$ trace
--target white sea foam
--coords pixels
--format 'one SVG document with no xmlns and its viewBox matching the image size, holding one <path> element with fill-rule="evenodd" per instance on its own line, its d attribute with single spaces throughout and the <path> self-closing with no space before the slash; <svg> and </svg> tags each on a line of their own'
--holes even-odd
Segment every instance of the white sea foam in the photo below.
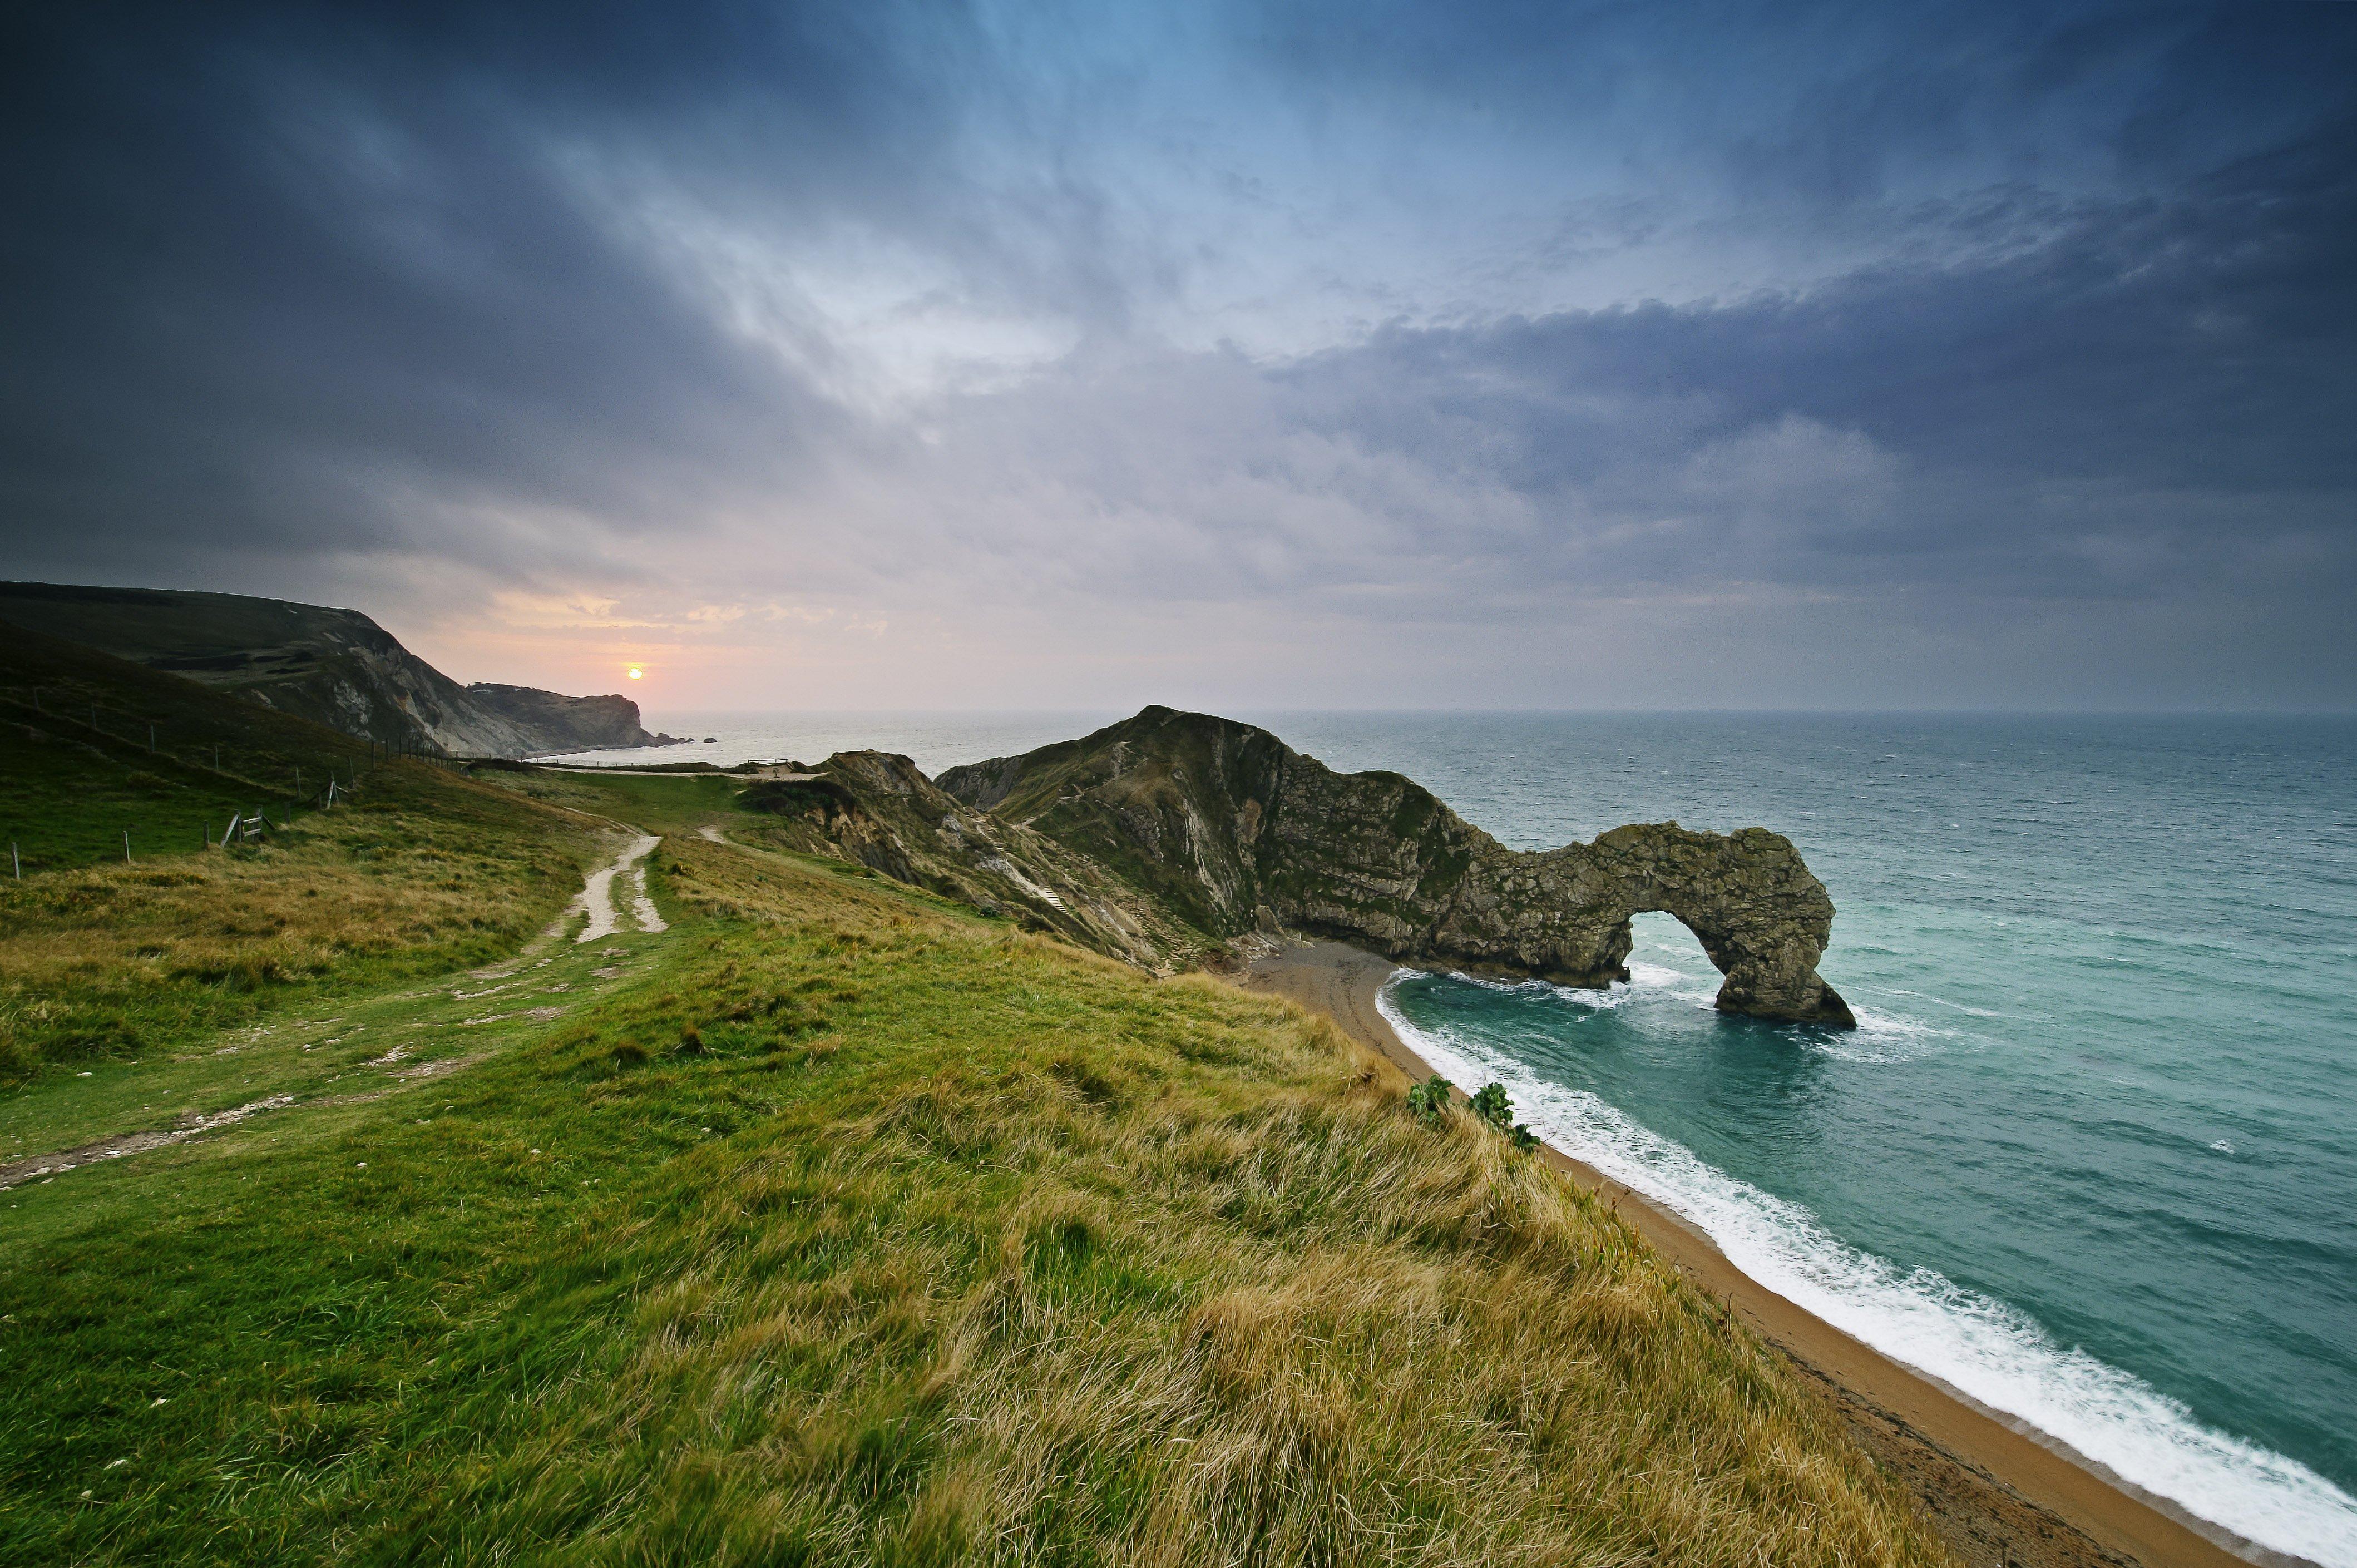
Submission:
<svg viewBox="0 0 2357 1568">
<path fill-rule="evenodd" d="M 1630 973 L 1629 985 L 1633 989 L 1690 989 L 1700 982 L 1682 970 L 1632 960 L 1626 966 Z"/>
<path fill-rule="evenodd" d="M 1499 981 L 1452 970 L 1449 979 L 1491 992 L 1522 993 L 1555 998 L 1592 1011 L 1610 1010 L 1627 1003 L 1631 993 L 1628 987 L 1596 988 L 1566 986 L 1537 979 Z"/>
<path fill-rule="evenodd" d="M 1987 1406 L 2019 1418 L 2118 1476 L 2255 1543 L 2334 1568 L 2357 1568 L 2357 1500 L 2296 1460 L 2201 1424 L 2187 1408 L 2126 1372 L 2055 1340 L 2035 1321 L 2009 1305 L 1964 1289 L 1932 1270 L 1905 1271 L 1833 1236 L 1809 1211 L 1718 1170 L 1586 1091 L 1535 1080 L 1521 1064 L 1449 1029 L 1420 1029 L 1401 1015 L 1387 985 L 1377 1004 L 1401 1037 L 1439 1071 L 1462 1084 L 1501 1080 L 1514 1099 L 1518 1115 L 1550 1143 L 1697 1224 L 1748 1276 L 1900 1362 L 1933 1376 Z"/>
<path fill-rule="evenodd" d="M 1856 1004 L 1853 1008 L 1857 1026 L 1853 1030 L 1815 1038 L 1810 1045 L 1818 1054 L 1839 1060 L 1869 1065 L 1890 1065 L 1912 1061 L 1947 1047 L 1956 1038 L 1953 1031 Z"/>
</svg>

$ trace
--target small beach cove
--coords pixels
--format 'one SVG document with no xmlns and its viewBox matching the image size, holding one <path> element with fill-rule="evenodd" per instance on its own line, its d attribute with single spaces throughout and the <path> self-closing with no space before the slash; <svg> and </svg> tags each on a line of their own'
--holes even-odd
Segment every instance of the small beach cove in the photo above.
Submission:
<svg viewBox="0 0 2357 1568">
<path fill-rule="evenodd" d="M 1833 1400 L 1856 1438 L 1914 1492 L 1953 1551 L 1967 1563 L 2061 1568 L 2116 1562 L 2120 1553 L 2147 1565 L 2296 1562 L 2251 1548 L 2240 1556 L 2197 1530 L 2166 1504 L 2132 1495 L 2001 1417 L 1889 1359 L 1746 1276 L 1699 1230 L 1661 1204 L 1544 1144 L 1542 1156 L 1582 1187 L 1600 1194 L 1679 1270 L 1781 1350 Z M 1246 990 L 1282 996 L 1330 1017 L 1352 1037 L 1379 1051 L 1413 1082 L 1434 1071 L 1385 1019 L 1380 997 L 1399 966 L 1345 943 L 1294 941 L 1278 945 L 1253 961 L 1236 978 Z"/>
</svg>

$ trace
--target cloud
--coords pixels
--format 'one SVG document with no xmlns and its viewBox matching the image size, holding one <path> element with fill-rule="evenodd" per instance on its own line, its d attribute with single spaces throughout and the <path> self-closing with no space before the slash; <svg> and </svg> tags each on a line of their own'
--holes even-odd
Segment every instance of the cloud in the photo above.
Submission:
<svg viewBox="0 0 2357 1568">
<path fill-rule="evenodd" d="M 823 659 L 877 702 L 913 693 L 1119 702 L 1192 681 L 1234 690 L 1271 669 L 1330 701 L 1476 688 L 1541 701 L 1588 671 L 1643 669 L 1653 701 L 2031 700 L 2065 646 L 2102 700 L 2357 701 L 2347 607 L 2357 590 L 2357 25 L 2301 8 L 1784 4 L 1699 6 L 740 7 L 135 6 L 18 16 L 0 52 L 0 502 L 14 574 L 209 585 L 357 601 L 471 658 L 499 619 L 502 659 L 629 631 L 758 671 L 771 656 Z M 2214 640 L 2210 664 L 2157 655 L 2172 629 Z M 1843 673 L 1863 658 L 1892 676 L 1887 692 Z M 1777 659 L 1799 684 L 1744 684 Z"/>
</svg>

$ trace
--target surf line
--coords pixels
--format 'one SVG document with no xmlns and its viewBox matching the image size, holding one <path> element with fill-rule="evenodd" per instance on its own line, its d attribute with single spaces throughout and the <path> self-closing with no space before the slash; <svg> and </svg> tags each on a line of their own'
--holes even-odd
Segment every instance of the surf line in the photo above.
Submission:
<svg viewBox="0 0 2357 1568">
<path fill-rule="evenodd" d="M 1727 1175 L 1589 1092 L 1536 1079 L 1520 1061 L 1446 1029 L 1425 1029 L 1409 1022 L 1395 1003 L 1394 988 L 1422 972 L 1401 968 L 1380 986 L 1375 1005 L 1401 1040 L 1436 1069 L 1467 1086 L 1493 1079 L 1506 1085 L 1522 1116 L 1549 1144 L 1660 1205 L 1706 1234 L 1733 1266 L 1754 1282 L 1898 1363 L 2011 1422 L 2093 1473 L 2251 1544 L 2333 1568 L 2357 1568 L 2357 1499 L 2298 1461 L 2202 1424 L 2191 1411 L 2125 1370 L 2055 1341 L 2037 1321 L 2009 1304 L 1967 1291 L 1930 1269 L 1905 1270 L 1835 1237 L 1810 1210 Z"/>
</svg>

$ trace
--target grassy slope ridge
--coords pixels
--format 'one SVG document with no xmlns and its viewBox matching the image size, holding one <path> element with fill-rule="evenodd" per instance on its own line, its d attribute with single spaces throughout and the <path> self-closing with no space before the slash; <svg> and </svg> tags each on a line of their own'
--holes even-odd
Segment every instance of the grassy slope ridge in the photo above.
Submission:
<svg viewBox="0 0 2357 1568">
<path fill-rule="evenodd" d="M 281 1007 L 471 965 L 514 948 L 569 900 L 597 844 L 597 820 L 530 801 L 422 762 L 398 761 L 370 771 L 361 742 L 89 650 L 0 624 L 0 798 L 6 836 L 27 849 L 26 880 L 0 879 L 0 1085 L 22 1079 L 44 1065 L 169 1047 Z M 331 771 L 346 783 L 364 774 L 361 794 L 331 813 L 296 813 L 293 828 L 229 850 L 199 849 L 202 827 L 217 836 L 231 811 L 264 811 L 274 824 L 287 820 L 297 788 L 313 796 Z M 121 864 L 121 830 L 128 825 L 135 860 Z"/>
<path fill-rule="evenodd" d="M 1931 1563 L 1939 1553 L 1816 1402 L 1606 1211 L 1458 1114 L 1433 1131 L 1404 1114 L 1396 1076 L 1316 1019 L 1200 978 L 1164 981 L 804 860 L 679 837 L 665 843 L 654 878 L 673 930 L 635 941 L 644 973 L 419 1096 L 318 1110 L 5 1194 L 0 1230 L 0 1560 L 17 1562 L 1048 1563 Z"/>
<path fill-rule="evenodd" d="M 620 693 L 582 698 L 492 682 L 463 687 L 414 654 L 371 618 L 356 611 L 228 594 L 0 582 L 0 620 L 241 694 L 283 712 L 409 749 L 493 755 L 647 744 L 636 705 Z"/>
</svg>

